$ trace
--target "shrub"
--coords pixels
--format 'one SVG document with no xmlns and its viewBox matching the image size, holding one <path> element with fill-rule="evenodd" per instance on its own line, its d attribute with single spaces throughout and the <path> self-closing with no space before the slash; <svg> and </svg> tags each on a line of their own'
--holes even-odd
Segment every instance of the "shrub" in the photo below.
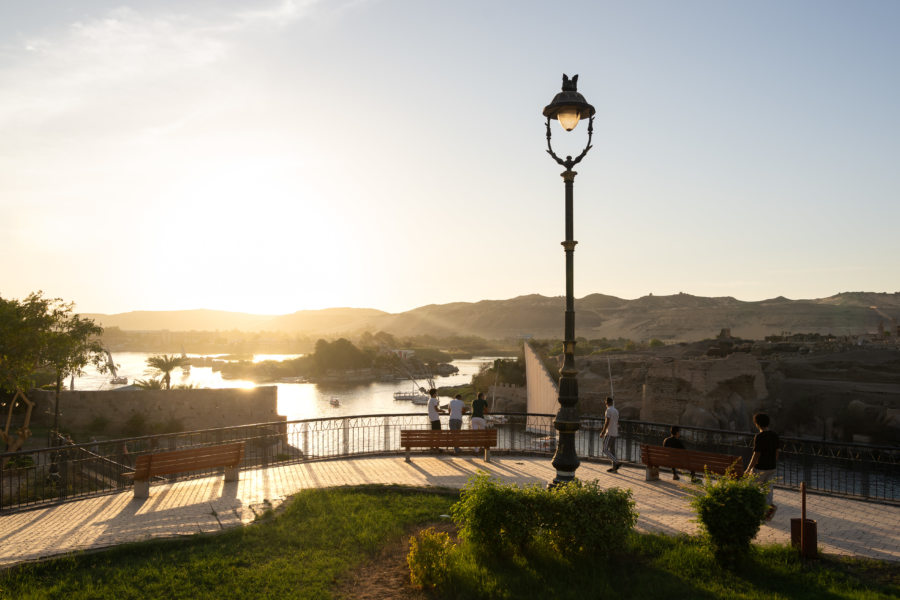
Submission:
<svg viewBox="0 0 900 600">
<path fill-rule="evenodd" d="M 420 532 L 410 540 L 410 548 L 407 558 L 412 584 L 423 588 L 435 588 L 447 580 L 449 573 L 449 566 L 450 556 L 454 546 L 448 534 L 444 532 L 438 532 L 431 527 Z"/>
<path fill-rule="evenodd" d="M 636 523 L 637 517 L 631 491 L 614 488 L 606 490 L 601 489 L 596 481 L 584 482 L 576 480 L 556 488 L 548 493 L 548 510 L 539 512 L 549 541 L 560 554 L 568 556 L 583 552 L 597 558 L 608 558 L 612 551 L 622 548 L 629 533 Z"/>
<path fill-rule="evenodd" d="M 691 504 L 697 513 L 699 521 L 718 561 L 727 565 L 733 565 L 749 551 L 751 542 L 758 532 L 767 508 L 766 495 L 768 486 L 760 485 L 755 475 L 747 474 L 739 478 L 734 478 L 730 470 L 727 475 L 714 480 L 708 472 L 702 487 L 702 492 L 691 500 Z"/>
<path fill-rule="evenodd" d="M 602 490 L 596 482 L 574 481 L 550 490 L 535 486 L 521 488 L 513 484 L 501 484 L 481 472 L 468 481 L 462 492 L 460 501 L 451 507 L 451 514 L 459 529 L 460 537 L 476 551 L 493 555 L 515 555 L 539 540 L 544 540 L 561 555 L 570 556 L 583 552 L 599 558 L 607 557 L 612 549 L 621 548 L 637 519 L 631 492 L 618 489 Z"/>
<path fill-rule="evenodd" d="M 466 484 L 460 494 L 460 501 L 451 506 L 451 515 L 459 530 L 460 538 L 472 544 L 474 548 L 491 553 L 499 553 L 520 547 L 530 541 L 532 515 L 520 489 L 513 484 L 500 484 L 483 472 L 475 475 Z"/>
</svg>

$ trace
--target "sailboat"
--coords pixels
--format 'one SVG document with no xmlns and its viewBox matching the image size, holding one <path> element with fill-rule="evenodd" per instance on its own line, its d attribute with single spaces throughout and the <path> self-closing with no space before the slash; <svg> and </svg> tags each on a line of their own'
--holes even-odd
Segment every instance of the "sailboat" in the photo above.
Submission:
<svg viewBox="0 0 900 600">
<path fill-rule="evenodd" d="M 110 384 L 117 385 L 128 385 L 128 378 L 124 376 L 119 375 L 115 364 L 111 354 L 109 350 L 105 349 L 108 359 L 107 365 L 109 369 L 113 376 L 109 381 Z"/>
<path fill-rule="evenodd" d="M 185 352 L 182 346 L 182 353 L 181 357 L 184 362 L 181 366 L 182 371 L 184 376 L 190 375 L 191 369 L 191 365 L 190 365 L 188 357 Z"/>
</svg>

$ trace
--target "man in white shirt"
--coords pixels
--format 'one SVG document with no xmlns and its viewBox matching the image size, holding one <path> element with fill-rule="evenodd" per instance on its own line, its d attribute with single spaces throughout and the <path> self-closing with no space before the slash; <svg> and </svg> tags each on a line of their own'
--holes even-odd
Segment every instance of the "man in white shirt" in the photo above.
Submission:
<svg viewBox="0 0 900 600">
<path fill-rule="evenodd" d="M 429 389 L 429 399 L 427 405 L 428 415 L 431 425 L 432 430 L 441 430 L 440 413 L 440 407 L 436 389 Z"/>
<path fill-rule="evenodd" d="M 440 407 L 436 389 L 433 388 L 429 390 L 429 399 L 427 405 L 428 415 L 431 425 L 432 430 L 441 430 L 440 413 Z M 442 451 L 438 448 L 433 446 L 432 450 L 438 452 Z"/>
<path fill-rule="evenodd" d="M 613 473 L 617 472 L 621 464 L 614 453 L 615 449 L 615 444 L 618 433 L 618 426 L 619 414 L 617 409 L 613 406 L 614 402 L 613 398 L 607 397 L 606 402 L 607 408 L 605 414 L 605 420 L 600 435 L 604 439 L 603 443 L 602 454 L 608 457 L 612 463 L 612 467 L 606 471 Z"/>
<path fill-rule="evenodd" d="M 449 410 L 449 426 L 450 430 L 461 430 L 462 426 L 462 414 L 467 410 L 460 394 L 457 394 L 450 402 L 448 406 Z M 459 453 L 461 448 L 455 447 L 455 452 Z"/>
</svg>

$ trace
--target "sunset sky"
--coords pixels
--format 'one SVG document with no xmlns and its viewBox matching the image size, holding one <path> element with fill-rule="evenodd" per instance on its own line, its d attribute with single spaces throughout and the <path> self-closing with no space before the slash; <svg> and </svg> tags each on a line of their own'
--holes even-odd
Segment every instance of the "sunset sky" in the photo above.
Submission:
<svg viewBox="0 0 900 600">
<path fill-rule="evenodd" d="M 596 109 L 594 148 L 579 166 L 575 186 L 575 294 L 604 293 L 626 298 L 682 292 L 705 296 L 817 298 L 845 291 L 899 291 L 900 283 L 900 1 L 578 2 L 374 0 L 280 1 L 171 0 L 127 3 L 98 0 L 3 2 L 0 14 L 0 297 L 20 298 L 35 290 L 76 302 L 79 313 L 206 308 L 273 314 L 339 306 L 368 307 L 397 312 L 428 304 L 565 293 L 562 169 L 546 155 L 542 109 L 560 89 L 562 73 L 579 74 L 579 90 Z M 587 139 L 584 124 L 566 135 L 555 123 L 554 142 L 575 154 Z"/>
</svg>

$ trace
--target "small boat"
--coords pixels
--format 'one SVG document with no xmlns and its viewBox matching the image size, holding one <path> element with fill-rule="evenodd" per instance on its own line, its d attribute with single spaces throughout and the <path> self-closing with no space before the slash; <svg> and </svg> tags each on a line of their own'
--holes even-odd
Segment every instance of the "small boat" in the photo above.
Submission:
<svg viewBox="0 0 900 600">
<path fill-rule="evenodd" d="M 107 356 L 107 367 L 113 376 L 109 381 L 110 384 L 117 385 L 128 385 L 128 378 L 117 373 L 117 366 L 114 362 L 112 355 L 108 349 L 104 349 Z"/>
<path fill-rule="evenodd" d="M 329 401 L 330 404 L 335 407 L 340 406 L 340 400 L 338 397 L 332 396 Z"/>
<path fill-rule="evenodd" d="M 421 391 L 415 390 L 405 392 L 403 391 L 398 391 L 393 394 L 394 400 L 399 401 L 411 401 L 417 404 L 426 404 L 429 396 Z"/>
</svg>

